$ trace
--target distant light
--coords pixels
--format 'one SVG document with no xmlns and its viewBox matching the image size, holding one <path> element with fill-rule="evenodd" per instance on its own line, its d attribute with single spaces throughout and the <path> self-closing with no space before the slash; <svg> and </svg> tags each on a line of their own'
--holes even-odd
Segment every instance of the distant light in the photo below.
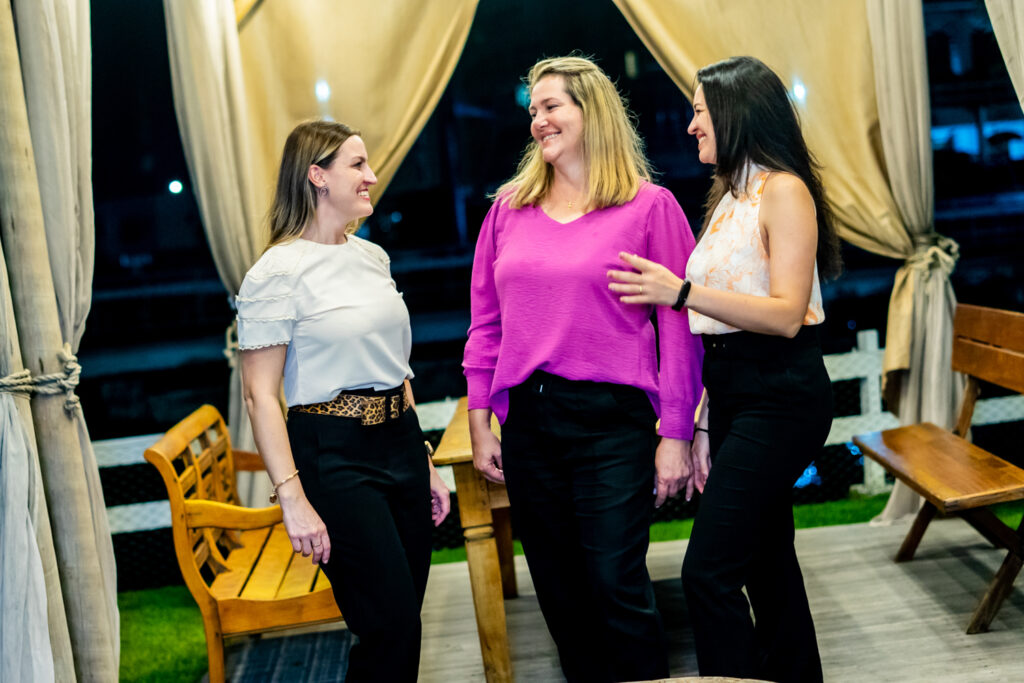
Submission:
<svg viewBox="0 0 1024 683">
<path fill-rule="evenodd" d="M 627 77 L 635 80 L 637 77 L 639 72 L 637 55 L 635 51 L 631 50 L 627 50 L 624 54 L 624 70 Z"/>
<path fill-rule="evenodd" d="M 524 84 L 520 84 L 516 89 L 515 96 L 517 104 L 525 109 L 529 107 L 530 103 L 530 92 L 528 86 Z"/>
<path fill-rule="evenodd" d="M 802 82 L 798 80 L 794 80 L 793 89 L 793 95 L 799 102 L 804 102 L 806 98 L 806 89 Z"/>
<path fill-rule="evenodd" d="M 325 80 L 321 79 L 316 82 L 315 87 L 315 92 L 317 100 L 321 102 L 326 102 L 329 100 L 331 91 L 330 87 Z"/>
<path fill-rule="evenodd" d="M 849 330 L 854 330 L 858 327 L 856 321 L 851 319 L 847 322 L 847 326 Z"/>
<path fill-rule="evenodd" d="M 183 184 L 178 180 L 172 180 L 168 185 L 168 190 L 173 194 L 178 194 L 182 192 L 183 188 Z"/>
<path fill-rule="evenodd" d="M 390 215 L 391 222 L 395 224 L 402 222 L 403 217 L 402 213 L 398 211 L 393 211 Z"/>
</svg>

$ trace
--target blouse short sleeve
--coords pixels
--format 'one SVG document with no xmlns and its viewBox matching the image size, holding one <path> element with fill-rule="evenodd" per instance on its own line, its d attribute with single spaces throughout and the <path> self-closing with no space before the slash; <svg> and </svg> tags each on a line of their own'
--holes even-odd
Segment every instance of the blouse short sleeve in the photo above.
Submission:
<svg viewBox="0 0 1024 683">
<path fill-rule="evenodd" d="M 246 274 L 236 300 L 239 350 L 263 348 L 278 345 L 286 345 L 291 342 L 297 317 L 294 293 L 294 275 L 288 265 L 275 258 L 274 249 L 270 249 Z"/>
</svg>

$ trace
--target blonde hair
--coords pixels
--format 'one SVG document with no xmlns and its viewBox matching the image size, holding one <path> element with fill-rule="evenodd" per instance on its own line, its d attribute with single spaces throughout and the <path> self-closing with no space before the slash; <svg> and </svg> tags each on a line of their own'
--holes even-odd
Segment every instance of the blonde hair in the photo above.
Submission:
<svg viewBox="0 0 1024 683">
<path fill-rule="evenodd" d="M 582 111 L 583 127 L 582 148 L 586 178 L 586 193 L 581 204 L 586 211 L 624 204 L 634 198 L 642 181 L 651 181 L 651 169 L 644 154 L 643 145 L 621 95 L 606 74 L 590 59 L 577 56 L 543 59 L 533 66 L 524 80 L 531 91 L 542 78 L 558 75 L 563 79 L 565 91 Z M 531 140 L 524 152 L 515 175 L 498 189 L 495 196 L 515 209 L 540 203 L 549 192 L 553 179 L 553 168 L 543 160 L 542 151 L 536 140 Z"/>
<path fill-rule="evenodd" d="M 289 135 L 284 146 L 274 199 L 268 214 L 270 236 L 267 248 L 297 238 L 314 217 L 318 200 L 317 189 L 309 179 L 309 167 L 314 164 L 325 169 L 331 166 L 341 145 L 350 137 L 360 133 L 345 124 L 323 120 L 301 122 Z M 350 234 L 357 228 L 355 222 L 345 231 Z"/>
</svg>

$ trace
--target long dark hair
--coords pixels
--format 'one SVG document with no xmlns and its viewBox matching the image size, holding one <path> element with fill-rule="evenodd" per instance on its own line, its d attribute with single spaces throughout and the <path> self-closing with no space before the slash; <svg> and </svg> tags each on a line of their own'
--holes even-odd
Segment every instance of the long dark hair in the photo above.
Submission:
<svg viewBox="0 0 1024 683">
<path fill-rule="evenodd" d="M 696 80 L 702 88 L 714 130 L 717 157 L 712 185 L 705 208 L 705 230 L 717 205 L 728 191 L 737 197 L 745 191 L 745 168 L 749 161 L 771 170 L 791 173 L 799 177 L 809 190 L 816 208 L 818 231 L 816 260 L 820 277 L 828 279 L 838 276 L 841 270 L 839 243 L 832 210 L 826 199 L 820 176 L 820 166 L 807 147 L 800 128 L 798 114 L 780 78 L 761 61 L 752 57 L 743 56 L 730 58 L 701 68 L 696 75 Z"/>
</svg>

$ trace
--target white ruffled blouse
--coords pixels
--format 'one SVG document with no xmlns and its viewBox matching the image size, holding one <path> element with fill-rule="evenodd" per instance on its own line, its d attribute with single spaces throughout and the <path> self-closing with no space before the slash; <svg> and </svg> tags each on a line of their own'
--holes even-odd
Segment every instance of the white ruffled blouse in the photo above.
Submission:
<svg viewBox="0 0 1024 683">
<path fill-rule="evenodd" d="M 350 234 L 345 244 L 333 245 L 298 239 L 269 248 L 247 273 L 236 298 L 239 348 L 243 350 L 288 345 L 284 373 L 285 399 L 288 407 L 332 400 L 340 391 L 367 388 L 382 390 L 398 386 L 413 375 L 410 365 L 411 333 L 409 313 L 390 273 L 390 260 L 382 247 Z"/>
</svg>

